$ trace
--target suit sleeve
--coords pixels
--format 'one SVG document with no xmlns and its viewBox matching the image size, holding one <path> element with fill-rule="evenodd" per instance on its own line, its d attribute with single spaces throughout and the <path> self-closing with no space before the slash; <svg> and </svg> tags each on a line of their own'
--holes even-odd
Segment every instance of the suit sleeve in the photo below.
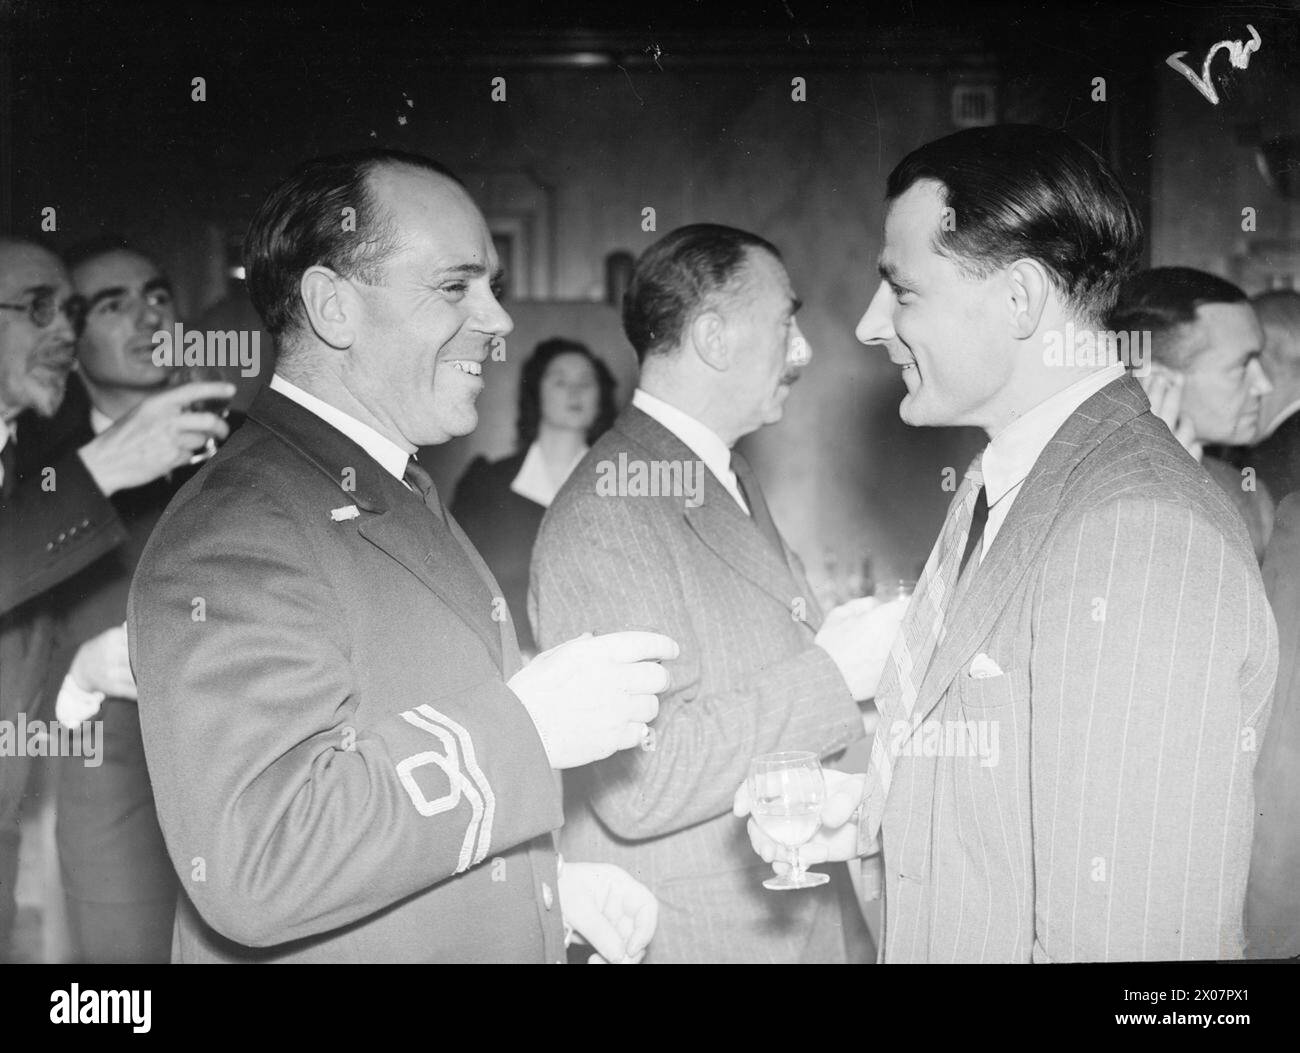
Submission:
<svg viewBox="0 0 1300 1053">
<path fill-rule="evenodd" d="M 1033 607 L 1030 755 L 1036 943 L 1048 960 L 1146 960 L 1230 957 L 1240 953 L 1241 908 L 1249 856 L 1254 751 L 1267 711 L 1277 655 L 1273 623 L 1244 534 L 1234 540 L 1195 509 L 1151 499 L 1123 498 L 1095 508 L 1051 541 Z"/>
<path fill-rule="evenodd" d="M 187 893 L 206 922 L 227 938 L 249 946 L 270 946 L 327 932 L 357 921 L 563 824 L 557 783 L 527 712 L 498 676 L 467 678 L 451 654 L 446 681 L 431 676 L 406 699 L 365 699 L 354 671 L 357 662 L 402 662 L 400 654 L 360 654 L 351 618 L 375 618 L 330 584 L 327 562 L 298 517 L 263 493 L 233 495 L 208 488 L 172 512 L 155 531 L 134 581 L 128 605 L 129 638 L 155 798 L 166 842 Z"/>
<path fill-rule="evenodd" d="M 1281 503 L 1263 569 L 1265 588 L 1277 621 L 1280 653 L 1275 698 L 1256 768 L 1257 815 L 1246 908 L 1248 951 L 1250 957 L 1293 957 L 1300 954 L 1300 805 L 1300 492 Z"/>
<path fill-rule="evenodd" d="M 530 614 L 540 647 L 548 648 L 584 632 L 648 629 L 670 635 L 682 647 L 679 659 L 667 664 L 672 678 L 670 690 L 660 695 L 660 709 L 647 748 L 623 750 L 585 770 L 590 804 L 607 827 L 620 838 L 641 839 L 662 836 L 728 812 L 754 755 L 788 749 L 814 750 L 828 756 L 862 735 L 861 719 L 842 676 L 826 652 L 812 644 L 791 657 L 771 661 L 737 658 L 748 666 L 727 690 L 705 682 L 701 664 L 702 649 L 728 647 L 724 626 L 709 636 L 698 635 L 667 540 L 631 508 L 636 502 L 594 499 L 573 501 L 545 521 L 533 558 Z"/>
<path fill-rule="evenodd" d="M 44 592 L 80 571 L 125 540 L 127 533 L 110 501 L 98 488 L 75 449 L 61 455 L 48 469 L 24 477 L 0 511 L 0 616 Z"/>
</svg>

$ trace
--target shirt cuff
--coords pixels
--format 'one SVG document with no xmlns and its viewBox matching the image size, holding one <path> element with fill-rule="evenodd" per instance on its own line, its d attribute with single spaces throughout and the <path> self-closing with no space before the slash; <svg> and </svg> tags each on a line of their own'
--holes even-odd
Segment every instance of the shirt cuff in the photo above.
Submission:
<svg viewBox="0 0 1300 1053">
<path fill-rule="evenodd" d="M 86 690 L 80 687 L 69 672 L 65 677 L 59 690 L 56 702 L 56 716 L 60 724 L 70 729 L 77 729 L 83 722 L 97 714 L 106 696 L 104 692 Z"/>
</svg>

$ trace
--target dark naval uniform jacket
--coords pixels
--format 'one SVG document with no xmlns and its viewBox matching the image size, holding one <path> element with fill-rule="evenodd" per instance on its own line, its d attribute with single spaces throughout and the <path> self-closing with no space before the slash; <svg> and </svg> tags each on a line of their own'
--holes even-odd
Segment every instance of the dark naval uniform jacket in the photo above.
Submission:
<svg viewBox="0 0 1300 1053">
<path fill-rule="evenodd" d="M 260 392 L 242 427 L 167 508 L 143 555 L 129 598 L 128 630 L 144 740 L 161 826 L 182 887 L 172 959 L 187 962 L 241 961 L 556 962 L 565 958 L 553 836 L 563 821 L 558 783 L 530 716 L 506 683 L 520 664 L 511 622 L 492 619 L 500 589 L 453 519 L 443 519 L 343 433 L 275 390 Z"/>
</svg>

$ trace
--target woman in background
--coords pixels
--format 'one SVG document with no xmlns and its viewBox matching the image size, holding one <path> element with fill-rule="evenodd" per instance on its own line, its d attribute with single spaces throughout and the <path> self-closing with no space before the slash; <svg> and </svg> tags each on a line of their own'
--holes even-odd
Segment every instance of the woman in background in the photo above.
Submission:
<svg viewBox="0 0 1300 1053">
<path fill-rule="evenodd" d="M 516 453 L 494 463 L 481 456 L 472 461 L 456 486 L 451 511 L 493 572 L 502 589 L 521 648 L 529 658 L 536 652 L 526 607 L 531 552 L 546 508 L 591 444 L 612 424 L 617 412 L 614 377 L 608 367 L 583 343 L 559 337 L 541 342 L 524 365 L 520 382 Z"/>
</svg>

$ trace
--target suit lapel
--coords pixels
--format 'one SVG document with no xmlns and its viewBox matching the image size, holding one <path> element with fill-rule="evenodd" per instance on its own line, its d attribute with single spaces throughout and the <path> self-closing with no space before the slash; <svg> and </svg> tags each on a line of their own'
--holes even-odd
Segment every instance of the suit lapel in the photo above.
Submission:
<svg viewBox="0 0 1300 1053">
<path fill-rule="evenodd" d="M 336 505 L 320 510 L 324 518 L 337 506 L 355 505 L 361 516 L 338 523 L 340 529 L 354 528 L 360 536 L 398 562 L 439 598 L 481 637 L 499 666 L 506 658 L 501 625 L 491 619 L 491 600 L 501 592 L 489 593 L 493 578 L 463 533 L 458 538 L 437 522 L 422 501 L 372 459 L 362 447 L 306 409 L 271 388 L 261 390 L 249 411 L 249 418 L 260 423 L 297 452 L 337 488 Z M 350 490 L 343 487 L 346 469 L 355 485 Z"/>
<path fill-rule="evenodd" d="M 791 610 L 795 599 L 803 596 L 808 615 L 806 623 L 814 632 L 820 626 L 820 610 L 805 580 L 790 566 L 790 552 L 783 539 L 784 561 L 775 551 L 717 477 L 704 466 L 702 460 L 673 433 L 640 409 L 630 405 L 614 426 L 633 443 L 641 447 L 649 459 L 684 463 L 688 461 L 698 462 L 707 475 L 700 489 L 701 503 L 695 507 L 684 506 L 684 516 L 691 529 L 717 557 Z"/>
<path fill-rule="evenodd" d="M 1037 557 L 1060 510 L 1059 505 L 1068 478 L 1109 434 L 1150 408 L 1138 382 L 1126 374 L 1090 397 L 1068 418 L 1046 446 L 1023 483 L 1006 518 L 982 562 L 970 571 L 946 616 L 943 637 L 928 668 L 918 696 L 922 701 L 913 719 L 923 719 L 936 706 L 959 671 L 974 658 L 977 649 L 1020 586 L 1026 574 L 1038 566 Z"/>
</svg>

